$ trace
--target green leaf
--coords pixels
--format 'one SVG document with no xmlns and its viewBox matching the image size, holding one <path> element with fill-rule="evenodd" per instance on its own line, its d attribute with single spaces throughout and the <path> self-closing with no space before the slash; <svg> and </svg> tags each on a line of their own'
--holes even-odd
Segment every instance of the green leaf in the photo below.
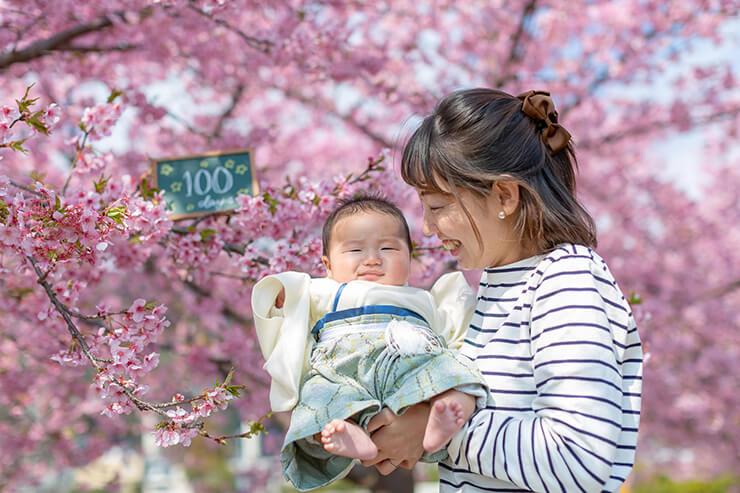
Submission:
<svg viewBox="0 0 740 493">
<path fill-rule="evenodd" d="M 141 181 L 139 187 L 139 192 L 143 198 L 149 199 L 153 199 L 160 190 L 158 188 L 151 186 L 151 185 L 147 177 L 143 177 Z"/>
<path fill-rule="evenodd" d="M 123 94 L 123 92 L 119 90 L 114 88 L 115 89 L 112 89 L 110 94 L 107 100 L 107 104 L 112 102 L 119 96 Z"/>
<path fill-rule="evenodd" d="M 144 308 L 148 310 L 152 310 L 153 309 L 157 306 L 157 302 L 156 301 L 152 301 L 146 304 L 145 304 Z"/>
<path fill-rule="evenodd" d="M 110 178 L 105 178 L 105 176 L 101 175 L 100 179 L 96 182 L 94 182 L 94 186 L 97 193 L 102 193 L 104 190 Z"/>
<path fill-rule="evenodd" d="M 30 174 L 31 179 L 35 181 L 43 183 L 43 181 L 45 178 L 46 173 L 38 173 L 35 171 L 31 171 Z"/>
<path fill-rule="evenodd" d="M 224 389 L 231 394 L 236 397 L 240 397 L 240 389 L 244 387 L 242 386 L 225 386 Z"/>
<path fill-rule="evenodd" d="M 232 366 L 227 374 L 227 375 L 224 381 L 224 385 L 229 385 L 233 377 L 235 371 L 235 367 Z"/>
<path fill-rule="evenodd" d="M 35 113 L 26 119 L 26 123 L 30 126 L 34 128 L 45 135 L 48 135 L 48 129 L 45 124 L 39 121 L 39 117 L 43 116 L 43 110 Z"/>
<path fill-rule="evenodd" d="M 126 206 L 119 206 L 117 207 L 112 207 L 106 212 L 106 216 L 110 218 L 117 224 L 123 226 L 123 219 L 128 216 Z"/>
<path fill-rule="evenodd" d="M 123 226 L 123 220 L 127 215 L 126 211 L 126 207 L 112 207 L 104 214 L 112 219 L 114 223 L 118 224 L 119 226 Z"/>
<path fill-rule="evenodd" d="M 35 84 L 35 83 L 36 82 L 32 83 L 28 86 L 27 87 L 24 95 L 22 99 L 22 100 L 26 100 L 28 97 L 29 93 L 31 89 Z"/>
<path fill-rule="evenodd" d="M 22 139 L 17 141 L 13 141 L 8 144 L 8 147 L 20 152 L 27 153 L 27 149 L 23 148 L 22 145 L 27 139 L 23 138 L 25 139 Z"/>
<path fill-rule="evenodd" d="M 272 416 L 272 412 L 271 412 L 261 417 L 256 421 L 247 421 L 249 429 L 246 433 L 246 438 L 250 438 L 256 434 L 261 433 L 268 434 L 268 433 L 263 423 L 264 420 L 268 419 Z"/>
<path fill-rule="evenodd" d="M 11 297 L 19 301 L 26 295 L 34 292 L 33 288 L 12 288 L 7 290 L 7 294 Z"/>
<path fill-rule="evenodd" d="M 199 232 L 202 241 L 209 241 L 210 237 L 216 234 L 216 230 L 210 229 L 204 229 Z"/>
<path fill-rule="evenodd" d="M 270 192 L 264 192 L 262 195 L 264 200 L 269 204 L 270 211 L 272 215 L 274 215 L 276 211 L 279 202 L 268 193 Z"/>
<path fill-rule="evenodd" d="M 26 114 L 30 112 L 30 107 L 37 102 L 39 98 L 28 99 L 25 95 L 22 100 L 16 100 L 18 107 L 19 111 L 23 118 L 23 114 Z"/>
<path fill-rule="evenodd" d="M 643 303 L 643 298 L 639 296 L 636 292 L 633 291 L 630 295 L 628 301 L 630 305 L 638 305 Z"/>
</svg>

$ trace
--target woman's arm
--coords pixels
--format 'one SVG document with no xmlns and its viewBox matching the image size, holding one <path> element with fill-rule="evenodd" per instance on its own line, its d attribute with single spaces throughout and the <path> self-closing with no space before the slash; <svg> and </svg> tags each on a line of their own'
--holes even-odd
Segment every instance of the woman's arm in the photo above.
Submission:
<svg viewBox="0 0 740 493">
<path fill-rule="evenodd" d="M 640 404 L 641 351 L 636 329 L 628 306 L 610 276 L 595 261 L 562 263 L 544 273 L 535 293 L 530 316 L 532 364 L 536 395 L 532 403 L 532 413 L 519 413 L 493 409 L 484 409 L 475 414 L 462 433 L 458 434 L 448 448 L 455 467 L 512 483 L 521 488 L 536 491 L 613 491 L 625 478 L 633 463 Z M 480 354 L 485 358 L 507 357 L 502 354 Z"/>
<path fill-rule="evenodd" d="M 429 414 L 429 403 L 423 402 L 412 406 L 401 416 L 397 416 L 387 408 L 382 409 L 380 413 L 371 419 L 368 425 L 368 431 L 378 449 L 378 455 L 373 459 L 361 462 L 366 466 L 375 466 L 382 475 L 390 474 L 397 467 L 412 469 L 423 453 L 422 442 Z"/>
</svg>

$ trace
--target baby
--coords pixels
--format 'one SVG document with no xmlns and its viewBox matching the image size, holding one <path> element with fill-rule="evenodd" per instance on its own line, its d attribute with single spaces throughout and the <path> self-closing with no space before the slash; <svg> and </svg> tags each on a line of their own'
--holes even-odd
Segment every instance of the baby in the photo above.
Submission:
<svg viewBox="0 0 740 493">
<path fill-rule="evenodd" d="M 446 458 L 445 446 L 478 407 L 484 407 L 489 393 L 475 365 L 464 358 L 458 359 L 447 347 L 460 347 L 476 299 L 460 272 L 440 277 L 430 292 L 407 286 L 412 248 L 408 226 L 400 210 L 385 199 L 365 196 L 345 201 L 328 217 L 323 229 L 323 261 L 328 278 L 312 279 L 306 274 L 290 272 L 268 276 L 255 285 L 252 297 L 253 313 L 267 371 L 272 375 L 270 398 L 273 411 L 294 410 L 280 457 L 286 477 L 301 491 L 317 488 L 347 474 L 354 459 L 372 459 L 378 450 L 363 427 L 385 406 L 398 415 L 415 403 L 430 401 L 430 413 L 423 441 L 427 462 Z"/>
</svg>

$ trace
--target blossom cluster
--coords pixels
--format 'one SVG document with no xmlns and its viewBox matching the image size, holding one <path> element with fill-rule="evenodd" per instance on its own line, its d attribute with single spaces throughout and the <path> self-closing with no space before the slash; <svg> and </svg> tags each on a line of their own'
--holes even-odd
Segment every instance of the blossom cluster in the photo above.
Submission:
<svg viewBox="0 0 740 493">
<path fill-rule="evenodd" d="M 90 139 L 99 139 L 103 137 L 111 135 L 112 129 L 120 117 L 123 111 L 123 107 L 121 103 L 111 101 L 98 104 L 92 107 L 85 108 L 80 123 L 80 128 L 87 134 L 89 134 Z"/>
<path fill-rule="evenodd" d="M 383 159 L 370 158 L 368 166 L 361 179 L 353 181 L 347 176 L 338 176 L 322 181 L 312 181 L 304 177 L 297 180 L 295 184 L 288 182 L 282 188 L 267 187 L 257 196 L 241 195 L 238 199 L 239 206 L 232 221 L 234 228 L 240 231 L 246 243 L 244 254 L 237 260 L 237 265 L 248 279 L 257 280 L 269 274 L 289 270 L 300 270 L 316 276 L 324 273 L 320 258 L 322 253 L 321 230 L 323 222 L 340 200 L 350 197 L 357 193 L 366 193 L 373 190 L 378 191 L 385 189 L 383 184 L 393 178 L 391 173 L 375 163 Z M 267 237 L 270 241 L 261 241 Z"/>
<path fill-rule="evenodd" d="M 38 180 L 28 185 L 19 185 L 0 174 L 0 250 L 5 256 L 0 265 L 0 270 L 9 271 L 3 265 L 15 265 L 23 272 L 36 274 L 39 283 L 46 288 L 48 299 L 37 314 L 37 320 L 54 328 L 60 328 L 59 321 L 65 320 L 73 341 L 69 346 L 50 355 L 51 360 L 68 367 L 93 366 L 96 371 L 90 386 L 104 405 L 100 414 L 111 417 L 137 410 L 152 410 L 167 418 L 161 430 L 179 430 L 177 443 L 186 444 L 197 430 L 181 426 L 209 416 L 216 410 L 222 410 L 238 393 L 233 385 L 216 386 L 195 400 L 192 418 L 183 418 L 180 409 L 164 412 L 168 404 L 153 404 L 143 399 L 149 388 L 141 380 L 159 365 L 160 354 L 152 349 L 170 323 L 165 316 L 167 306 L 138 298 L 126 310 L 114 311 L 105 303 L 98 303 L 94 314 L 84 315 L 77 308 L 102 278 L 101 272 L 117 267 L 140 265 L 170 235 L 173 223 L 168 219 L 161 191 L 143 195 L 132 181 L 101 177 L 96 181 L 83 178 L 68 189 L 68 179 L 61 191 Z M 121 105 L 109 102 L 85 109 L 79 127 L 84 133 L 70 140 L 76 151 L 74 163 L 78 175 L 111 166 L 111 154 L 98 155 L 88 141 L 108 134 L 121 113 Z M 186 238 L 174 258 L 195 265 L 202 260 L 202 251 L 187 257 L 188 243 Z M 34 116 L 34 123 L 53 123 L 57 116 L 53 105 Z M 74 318 L 100 327 L 91 333 L 73 323 Z M 19 120 L 22 114 L 2 108 L 7 117 Z M 211 242 L 208 247 L 216 254 L 221 250 L 222 242 Z M 171 433 L 163 444 L 173 444 Z"/>
<path fill-rule="evenodd" d="M 39 110 L 32 109 L 37 99 L 28 98 L 29 86 L 24 97 L 17 101 L 17 107 L 4 105 L 0 106 L 0 147 L 9 147 L 21 151 L 25 150 L 21 145 L 30 137 L 22 132 L 29 128 L 32 134 L 40 133 L 48 134 L 61 119 L 61 108 L 54 102 Z M 20 122 L 25 122 L 25 126 L 20 125 L 16 126 Z"/>
<path fill-rule="evenodd" d="M 189 447 L 192 438 L 198 435 L 199 431 L 198 424 L 217 410 L 225 410 L 229 402 L 239 396 L 235 388 L 227 383 L 217 385 L 203 392 L 202 397 L 192 402 L 192 410 L 189 412 L 179 406 L 166 412 L 170 422 L 162 422 L 154 433 L 155 437 L 155 444 L 164 447 L 178 444 Z"/>
<path fill-rule="evenodd" d="M 112 237 L 121 231 L 121 219 L 126 213 L 125 201 L 101 209 L 97 203 L 88 205 L 68 200 L 43 185 L 37 185 L 34 195 L 28 196 L 18 192 L 5 203 L 6 210 L 0 228 L 0 248 L 15 249 L 21 255 L 38 259 L 46 269 L 54 264 L 72 261 L 94 264 L 98 253 L 105 251 Z"/>
</svg>

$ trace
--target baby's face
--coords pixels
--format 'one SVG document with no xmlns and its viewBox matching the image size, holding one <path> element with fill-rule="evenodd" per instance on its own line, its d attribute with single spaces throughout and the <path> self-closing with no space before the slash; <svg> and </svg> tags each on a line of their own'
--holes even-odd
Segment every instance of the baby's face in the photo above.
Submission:
<svg viewBox="0 0 740 493">
<path fill-rule="evenodd" d="M 330 278 L 342 283 L 354 280 L 365 280 L 387 285 L 404 286 L 408 280 L 410 267 L 410 252 L 406 241 L 403 227 L 396 218 L 390 215 L 374 212 L 363 212 L 340 219 L 333 227 L 327 256 L 321 257 Z"/>
</svg>

